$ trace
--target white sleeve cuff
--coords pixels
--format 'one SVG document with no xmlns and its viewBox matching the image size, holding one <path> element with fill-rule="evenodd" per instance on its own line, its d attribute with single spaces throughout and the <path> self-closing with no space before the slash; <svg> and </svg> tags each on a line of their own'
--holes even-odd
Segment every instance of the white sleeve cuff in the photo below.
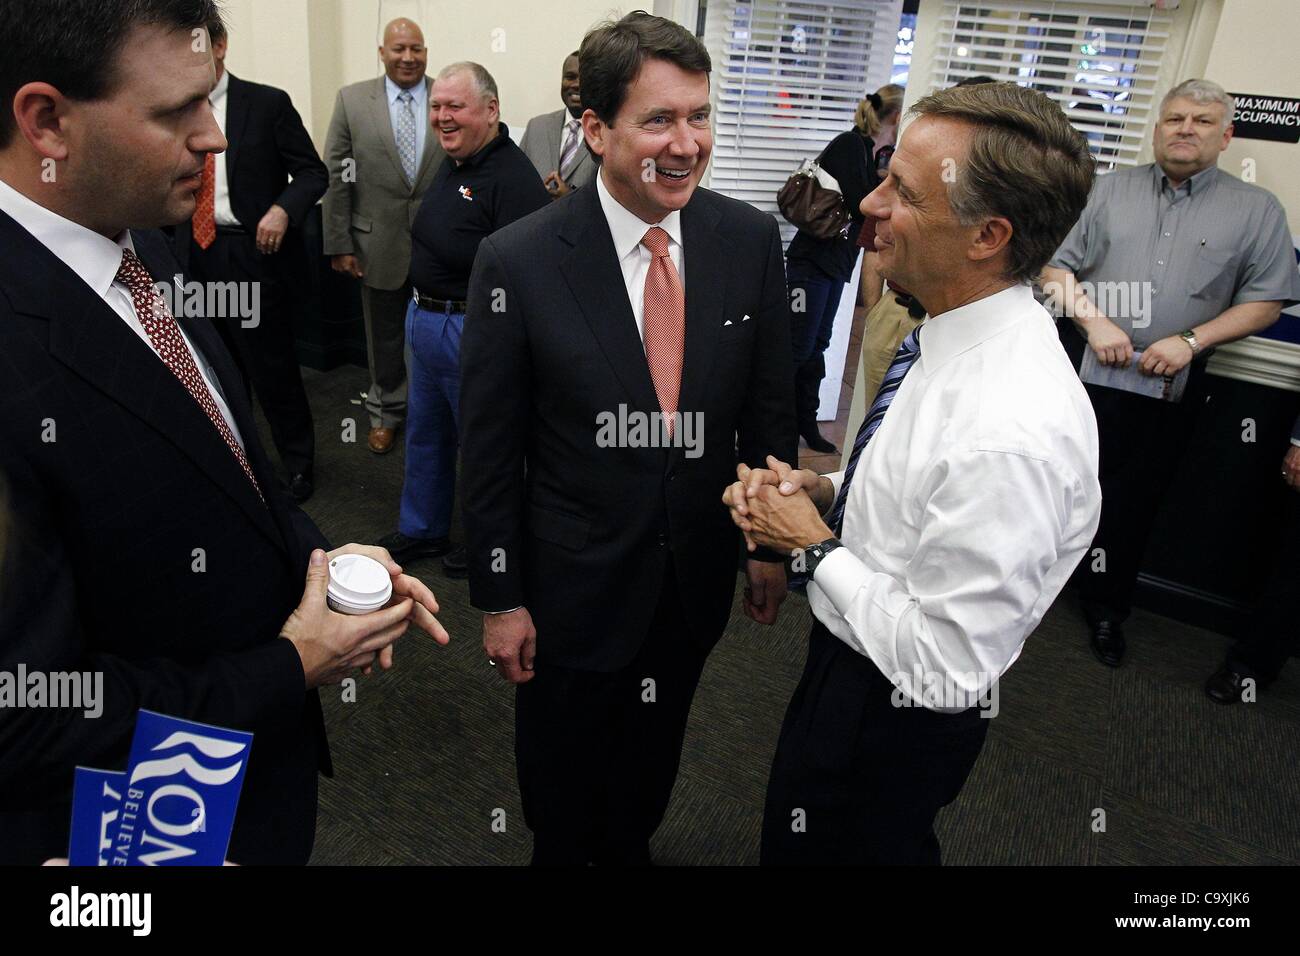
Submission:
<svg viewBox="0 0 1300 956">
<path fill-rule="evenodd" d="M 832 482 L 833 490 L 832 503 L 839 494 L 844 478 L 845 471 L 839 471 L 834 473 L 823 475 Z"/>
<path fill-rule="evenodd" d="M 817 564 L 812 580 L 825 593 L 841 616 L 846 617 L 853 599 L 872 572 L 863 562 L 846 547 L 841 546 L 833 551 Z"/>
</svg>

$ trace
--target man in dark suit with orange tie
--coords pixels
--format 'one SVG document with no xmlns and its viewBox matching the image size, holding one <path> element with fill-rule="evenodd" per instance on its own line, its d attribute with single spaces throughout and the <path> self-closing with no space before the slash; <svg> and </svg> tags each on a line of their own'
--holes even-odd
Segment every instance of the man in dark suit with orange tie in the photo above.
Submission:
<svg viewBox="0 0 1300 956">
<path fill-rule="evenodd" d="M 503 677 L 516 685 L 516 755 L 522 801 L 538 864 L 650 863 L 649 840 L 664 815 L 675 778 L 690 704 L 706 657 L 723 632 L 731 608 L 740 542 L 716 490 L 730 482 L 738 461 L 796 452 L 790 335 L 779 234 L 773 217 L 698 186 L 711 152 L 708 54 L 693 34 L 671 21 L 638 12 L 589 32 L 581 47 L 585 142 L 602 166 L 596 183 L 483 239 L 471 278 L 461 354 L 462 482 L 472 604 L 484 612 L 484 650 Z M 781 556 L 765 552 L 747 563 L 746 613 L 765 624 L 774 621 L 787 586 Z"/>
<path fill-rule="evenodd" d="M 193 220 L 177 229 L 176 251 L 183 267 L 198 281 L 215 283 L 238 282 L 242 290 L 257 290 L 239 300 L 257 306 L 220 317 L 220 329 L 265 412 L 275 445 L 286 470 L 289 492 L 298 503 L 306 500 L 313 492 L 314 434 L 312 417 L 295 352 L 292 288 L 294 275 L 303 271 L 300 227 L 308 213 L 328 188 L 328 173 L 290 99 L 285 91 L 236 78 L 224 66 L 229 37 L 219 20 L 209 24 L 217 83 L 209 97 L 218 123 L 229 144 L 224 155 L 209 154 Z"/>
</svg>

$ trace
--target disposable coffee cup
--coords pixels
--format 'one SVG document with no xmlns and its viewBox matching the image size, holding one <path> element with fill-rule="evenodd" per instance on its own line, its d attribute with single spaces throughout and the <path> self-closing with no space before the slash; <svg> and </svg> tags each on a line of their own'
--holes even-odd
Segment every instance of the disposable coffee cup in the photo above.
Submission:
<svg viewBox="0 0 1300 956">
<path fill-rule="evenodd" d="M 392 596 L 391 578 L 386 568 L 376 560 L 360 554 L 343 554 L 329 561 L 329 582 L 327 588 L 327 605 L 337 612 L 352 615 L 363 615 L 383 608 Z"/>
</svg>

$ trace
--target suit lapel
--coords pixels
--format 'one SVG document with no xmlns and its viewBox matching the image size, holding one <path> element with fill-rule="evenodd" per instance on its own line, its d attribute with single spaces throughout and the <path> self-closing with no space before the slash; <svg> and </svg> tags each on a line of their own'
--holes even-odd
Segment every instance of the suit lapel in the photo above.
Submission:
<svg viewBox="0 0 1300 956">
<path fill-rule="evenodd" d="M 374 106 L 372 113 L 380 139 L 394 167 L 399 182 L 406 183 L 405 173 L 396 144 L 396 132 L 393 126 L 391 112 L 389 107 L 386 78 L 381 76 L 372 89 L 371 95 Z"/>
<path fill-rule="evenodd" d="M 401 183 L 407 184 L 405 173 L 396 144 L 396 132 L 393 126 L 385 76 L 380 78 L 372 93 L 376 106 L 376 122 L 387 153 Z M 429 175 L 436 154 L 442 157 L 433 129 L 426 129 L 424 150 L 417 167 L 415 180 L 408 188 L 409 194 L 416 195 L 422 181 Z M 424 80 L 426 96 L 430 93 L 432 81 L 426 76 Z M 427 111 L 424 117 L 416 116 L 416 123 L 430 123 Z"/>
<path fill-rule="evenodd" d="M 551 128 L 554 139 L 550 146 L 552 156 L 556 157 L 557 171 L 563 147 L 565 129 L 569 115 L 567 109 L 563 109 L 556 114 L 556 121 Z M 570 174 L 570 180 L 576 179 L 587 164 L 592 162 L 590 154 L 584 144 L 580 141 L 577 150 L 577 160 Z"/>
<path fill-rule="evenodd" d="M 547 147 L 550 155 L 556 164 L 555 168 L 559 170 L 566 118 L 568 114 L 567 109 L 562 109 L 553 115 L 553 121 L 548 128 L 548 140 Z"/>
<path fill-rule="evenodd" d="M 237 160 L 250 110 L 251 97 L 247 85 L 231 74 L 227 91 L 225 136 L 228 142 L 226 153 L 226 172 L 228 185 L 232 185 L 236 178 L 235 173 Z"/>
<path fill-rule="evenodd" d="M 681 214 L 685 273 L 685 351 L 678 407 L 684 413 L 701 412 L 721 328 L 727 269 L 725 252 L 718 240 L 716 228 L 721 213 L 713 206 L 704 201 L 702 191 L 698 188 Z M 682 456 L 684 449 L 674 446 L 670 458 L 673 462 Z"/>
<path fill-rule="evenodd" d="M 578 160 L 573 169 L 570 175 L 570 180 L 576 180 L 586 167 L 593 161 L 589 152 L 586 148 L 584 144 L 580 143 L 578 147 Z"/>
<path fill-rule="evenodd" d="M 176 377 L 105 302 L 70 269 L 6 215 L 0 214 L 0 246 L 11 252 L 0 260 L 0 284 L 17 310 L 49 320 L 49 352 L 53 358 L 160 433 L 210 477 L 219 490 L 234 500 L 261 532 L 282 549 L 285 545 L 270 515 L 212 423 Z M 184 327 L 201 350 L 211 356 L 222 352 L 209 341 L 216 335 L 201 321 Z M 257 442 L 252 422 L 239 423 L 246 445 Z M 147 268 L 159 259 L 141 244 L 141 258 Z M 155 278 L 171 282 L 166 269 L 150 269 Z M 140 483 L 147 483 L 149 462 L 141 462 Z M 258 475 L 264 487 L 273 475 Z M 276 493 L 273 485 L 263 489 L 269 495 Z"/>
<path fill-rule="evenodd" d="M 270 512 L 270 505 L 259 498 L 237 460 L 207 416 L 175 377 L 155 356 L 149 355 L 184 395 L 183 407 L 188 416 L 202 423 L 191 425 L 182 437 L 181 449 L 198 463 L 240 507 L 257 527 L 282 549 L 285 543 Z M 188 339 L 211 365 L 219 387 L 242 438 L 246 455 L 268 502 L 276 493 L 277 478 L 267 462 L 256 454 L 258 444 L 256 423 L 245 397 L 242 381 L 225 347 L 209 319 L 181 314 L 175 317 Z M 142 262 L 157 282 L 173 285 L 184 276 L 169 275 L 171 260 L 164 247 L 141 234 L 132 232 L 133 243 Z M 173 301 L 180 302 L 179 292 L 173 292 Z"/>
<path fill-rule="evenodd" d="M 442 153 L 435 133 L 432 128 L 427 110 L 423 120 L 417 116 L 417 123 L 422 121 L 426 124 L 425 147 L 418 166 L 413 192 L 417 191 L 425 177 L 430 175 L 432 169 L 436 170 L 434 162 L 435 154 L 441 157 Z M 425 77 L 426 99 L 431 91 L 431 79 Z"/>
<path fill-rule="evenodd" d="M 579 192 L 565 200 L 571 204 L 570 215 L 562 227 L 560 237 L 572 247 L 561 265 L 561 271 L 598 343 L 631 400 L 632 407 L 646 413 L 658 411 L 659 407 L 642 342 L 628 296 L 610 231 L 595 187 Z"/>
</svg>

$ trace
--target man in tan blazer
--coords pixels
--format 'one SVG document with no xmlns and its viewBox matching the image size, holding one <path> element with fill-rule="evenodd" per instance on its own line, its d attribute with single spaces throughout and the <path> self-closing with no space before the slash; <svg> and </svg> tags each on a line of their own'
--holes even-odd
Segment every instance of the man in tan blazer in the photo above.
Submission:
<svg viewBox="0 0 1300 956">
<path fill-rule="evenodd" d="M 427 53 L 421 28 L 408 19 L 397 19 L 387 25 L 379 52 L 386 76 L 353 84 L 340 89 L 327 137 L 325 155 L 331 181 L 323 202 L 325 253 L 331 256 L 333 269 L 360 279 L 371 384 L 365 404 L 371 421 L 367 447 L 376 454 L 387 454 L 406 415 L 407 387 L 404 353 L 404 320 L 411 289 L 408 276 L 411 253 L 410 231 L 423 197 L 445 155 L 431 133 L 428 103 Z"/>
</svg>

